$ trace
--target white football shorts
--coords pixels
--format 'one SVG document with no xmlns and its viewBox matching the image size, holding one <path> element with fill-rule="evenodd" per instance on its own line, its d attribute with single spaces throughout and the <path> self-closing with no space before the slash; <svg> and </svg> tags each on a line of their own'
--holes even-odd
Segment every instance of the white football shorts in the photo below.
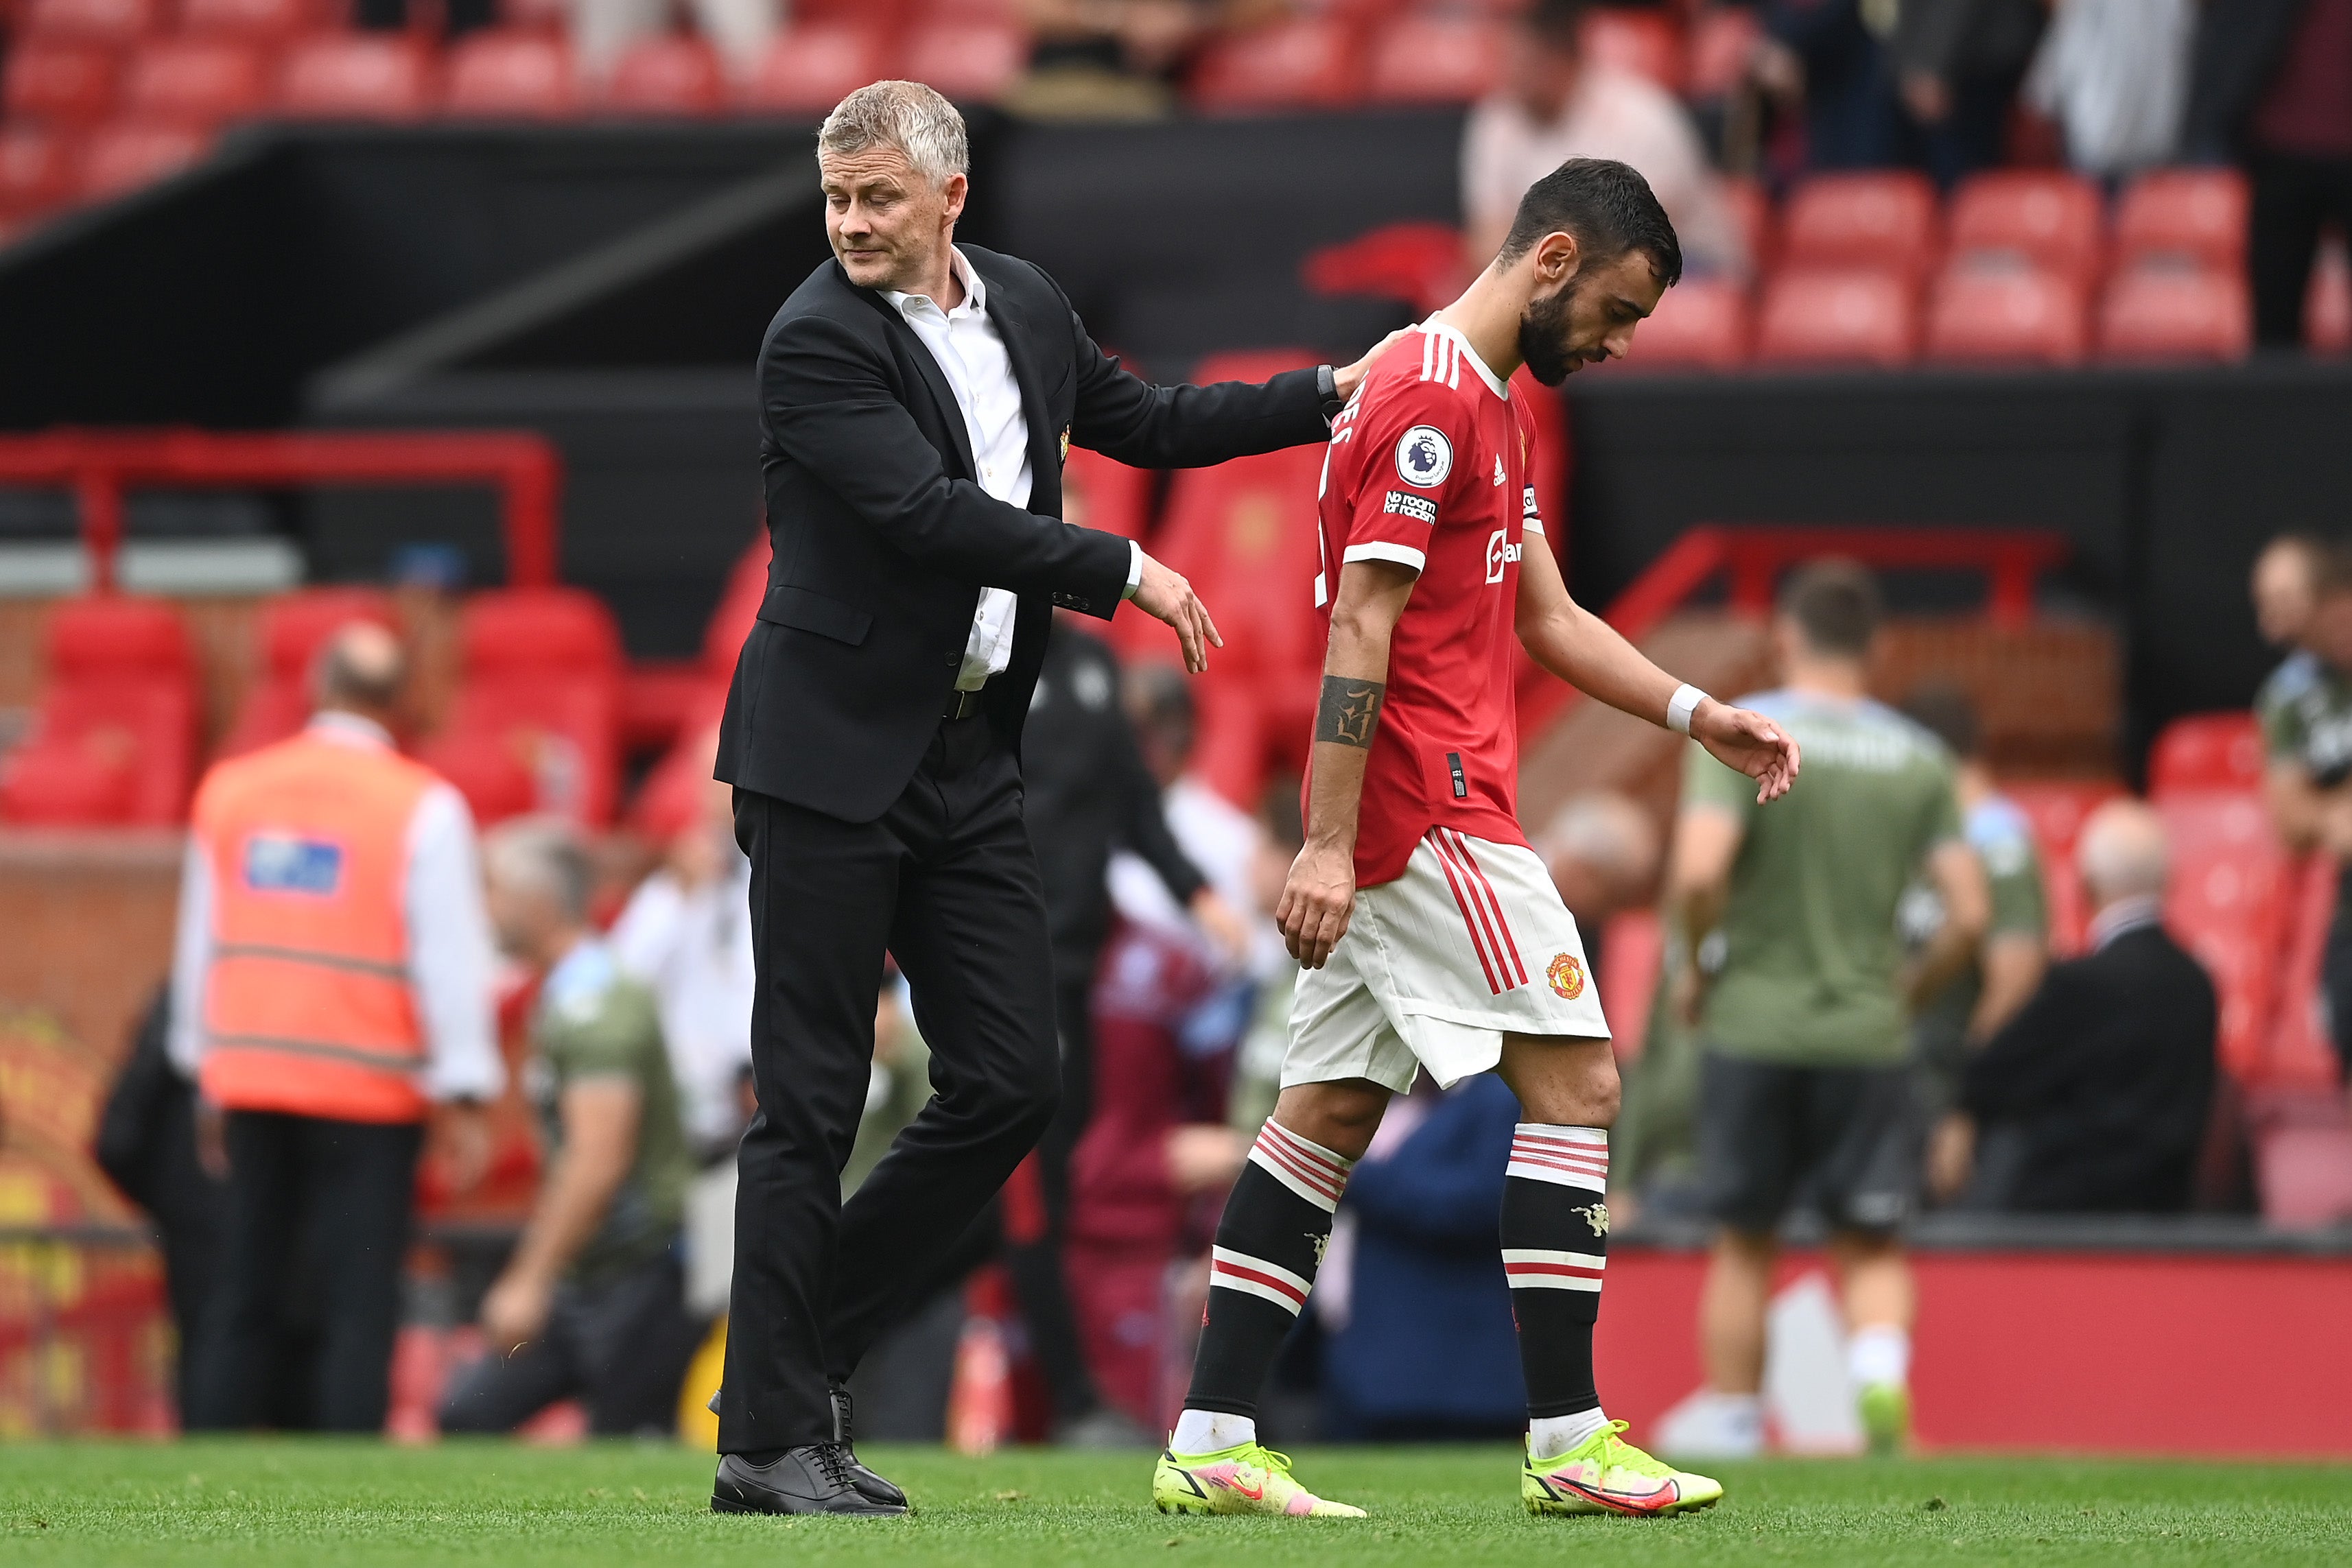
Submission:
<svg viewBox="0 0 2352 1568">
<path fill-rule="evenodd" d="M 1528 848 L 1472 838 L 1450 829 L 1433 826 L 1415 848 L 1404 873 L 1393 882 L 1360 890 L 1350 926 L 1322 969 L 1301 971 L 1294 999 L 1282 1085 L 1363 1078 L 1406 1092 L 1419 1066 L 1444 1088 L 1498 1064 L 1505 1033 L 1606 1039 L 1610 1034 L 1574 922 L 1538 857 Z"/>
</svg>

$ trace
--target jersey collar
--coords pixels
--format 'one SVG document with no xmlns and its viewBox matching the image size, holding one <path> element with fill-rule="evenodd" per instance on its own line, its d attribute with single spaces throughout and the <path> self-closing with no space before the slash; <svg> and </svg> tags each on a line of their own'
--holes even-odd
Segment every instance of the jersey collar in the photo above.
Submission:
<svg viewBox="0 0 2352 1568">
<path fill-rule="evenodd" d="M 1433 319 L 1422 324 L 1421 329 L 1427 334 L 1450 340 L 1463 361 L 1468 364 L 1496 396 L 1507 402 L 1510 394 L 1507 383 L 1497 379 L 1459 329 Z"/>
</svg>

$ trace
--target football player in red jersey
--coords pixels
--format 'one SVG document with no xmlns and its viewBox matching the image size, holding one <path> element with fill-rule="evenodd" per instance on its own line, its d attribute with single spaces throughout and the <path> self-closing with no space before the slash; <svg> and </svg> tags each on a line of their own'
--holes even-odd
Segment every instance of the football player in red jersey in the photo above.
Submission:
<svg viewBox="0 0 2352 1568">
<path fill-rule="evenodd" d="M 1279 1101 L 1231 1196 L 1215 1240 L 1209 1309 L 1186 1408 L 1155 1473 L 1154 1500 L 1163 1511 L 1355 1515 L 1360 1510 L 1313 1496 L 1255 1439 L 1255 1400 L 1280 1343 L 1305 1301 L 1339 1196 L 1392 1095 L 1425 1071 L 1444 1086 L 1479 1071 L 1498 1070 L 1521 1102 L 1499 1222 L 1531 1410 L 1521 1497 L 1531 1512 L 1663 1515 L 1712 1504 L 1722 1488 L 1633 1448 L 1601 1412 L 1591 1350 L 1606 1254 L 1607 1130 L 1617 1113 L 1620 1085 L 1576 926 L 1517 821 L 1513 641 L 1548 670 L 1609 705 L 1689 735 L 1775 800 L 1796 779 L 1798 748 L 1774 723 L 1676 682 L 1568 596 L 1528 481 L 1537 430 L 1507 382 L 1521 362 L 1548 385 L 1584 365 L 1621 355 L 1682 267 L 1674 230 L 1641 174 L 1614 161 L 1572 160 L 1528 190 L 1503 250 L 1460 298 L 1386 350 L 1333 428 L 1319 497 L 1323 567 L 1313 588 L 1329 632 L 1307 791 L 1307 832 L 1276 914 L 1302 968 Z"/>
</svg>

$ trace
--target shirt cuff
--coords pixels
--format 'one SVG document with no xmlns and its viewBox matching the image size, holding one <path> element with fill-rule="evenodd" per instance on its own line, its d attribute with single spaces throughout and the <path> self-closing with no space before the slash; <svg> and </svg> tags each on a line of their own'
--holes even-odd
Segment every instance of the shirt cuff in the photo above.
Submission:
<svg viewBox="0 0 2352 1568">
<path fill-rule="evenodd" d="M 1123 600 L 1131 600 L 1139 590 L 1142 580 L 1144 557 L 1139 542 L 1130 539 L 1130 563 L 1125 587 L 1121 596 Z"/>
</svg>

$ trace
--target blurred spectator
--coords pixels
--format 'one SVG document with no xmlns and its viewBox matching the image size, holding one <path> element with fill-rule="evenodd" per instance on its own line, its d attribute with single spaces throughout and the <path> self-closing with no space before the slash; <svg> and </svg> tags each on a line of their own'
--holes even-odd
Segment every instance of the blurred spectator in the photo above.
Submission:
<svg viewBox="0 0 2352 1568">
<path fill-rule="evenodd" d="M 1908 121 L 1916 162 L 1947 190 L 1969 174 L 2003 162 L 2011 107 L 2046 18 L 2042 0 L 1898 0 L 1891 49 L 1898 90 Z"/>
<path fill-rule="evenodd" d="M 680 1229 L 692 1166 L 653 994 L 626 975 L 588 920 L 593 876 L 588 852 L 569 825 L 546 818 L 517 818 L 492 830 L 484 844 L 489 910 L 502 948 L 541 978 L 530 1028 L 533 1054 L 527 1085 L 540 1116 L 548 1165 L 533 1212 L 506 1268 L 482 1301 L 479 1322 L 490 1352 L 456 1378 L 439 1414 L 444 1432 L 507 1432 L 562 1398 L 582 1397 L 598 1435 L 665 1435 L 674 1427 L 681 1382 L 704 1330 L 684 1309 Z"/>
<path fill-rule="evenodd" d="M 1699 1036 L 1676 1003 L 1690 991 L 1688 947 L 1679 932 L 1666 931 L 1641 1052 L 1619 1064 L 1622 1082 L 1620 1113 L 1611 1130 L 1611 1186 L 1607 1199 L 1614 1227 L 1638 1225 L 1645 1215 L 1669 1218 L 1703 1217 L 1705 1205 L 1699 1184 L 1697 1108 L 1703 1052 Z"/>
<path fill-rule="evenodd" d="M 2197 30 L 2195 72 L 2183 141 L 2189 156 L 2209 160 L 2235 159 L 2246 169 L 2252 188 L 2248 260 L 2258 345 L 2290 348 L 2301 345 L 2306 287 L 2326 224 L 2352 232 L 2352 0 L 2213 0 L 2204 7 Z"/>
<path fill-rule="evenodd" d="M 1669 905 L 1698 962 L 1691 967 L 1700 993 L 1684 1006 L 1706 1041 L 1698 1110 L 1702 1190 L 1718 1230 L 1701 1316 L 1706 1394 L 1686 1404 L 1668 1451 L 1734 1456 L 1760 1449 L 1765 1320 L 1781 1221 L 1801 1200 L 1823 1213 L 1850 1327 L 1849 1370 L 1874 1448 L 1895 1449 L 1907 1435 L 1912 1281 L 1899 1244 L 1918 1180 L 1917 1129 L 1905 1036 L 1905 1007 L 1937 992 L 1968 963 L 1988 925 L 1983 872 L 1965 842 L 1948 755 L 1934 737 L 1867 697 L 1867 674 L 1881 609 L 1874 580 L 1852 562 L 1824 561 L 1801 568 L 1784 585 L 1772 630 L 1785 685 L 1745 703 L 1785 727 L 1802 747 L 1802 787 L 1764 809 L 1752 782 L 1692 747 L 1673 856 Z M 1925 869 L 1948 911 L 1942 927 L 1918 956 L 1905 957 L 1895 921 L 1903 893 Z"/>
<path fill-rule="evenodd" d="M 2177 152 L 2189 90 L 2190 49 L 2197 16 L 2195 0 L 2054 0 L 2054 16 L 2029 70 L 2023 94 L 2032 107 L 2062 127 L 2068 162 L 2085 174 L 2112 181 L 2171 159 Z"/>
<path fill-rule="evenodd" d="M 782 21 L 783 0 L 686 0 L 675 6 L 672 0 L 572 0 L 572 41 L 583 76 L 593 83 L 608 79 L 616 63 L 632 45 L 671 29 L 677 10 L 691 9 L 699 28 L 731 77 L 742 81 L 753 76 Z"/>
<path fill-rule="evenodd" d="M 1519 1103 L 1497 1075 L 1475 1074 L 1441 1094 L 1424 1082 L 1412 1094 L 1393 1099 L 1367 1154 L 1354 1167 L 1312 1301 L 1327 1336 L 1326 1409 L 1330 1437 L 1388 1440 L 1510 1437 L 1525 1427 L 1527 1394 L 1517 1349 L 1510 1292 L 1498 1254 L 1498 1219 Z"/>
<path fill-rule="evenodd" d="M 1902 161 L 1902 121 L 1884 43 L 1894 7 L 1864 5 L 1862 0 L 1767 0 L 1758 8 L 1766 31 L 1750 66 L 1758 85 L 1775 99 L 1801 109 L 1804 131 L 1804 167 L 1815 171 L 1890 167 Z"/>
<path fill-rule="evenodd" d="M 1028 72 L 1008 100 L 1008 107 L 1024 116 L 1093 120 L 1130 120 L 1165 115 L 1176 106 L 1172 82 L 1202 42 L 1223 26 L 1244 24 L 1284 14 L 1282 0 L 1023 0 L 1022 11 L 1034 40 Z"/>
<path fill-rule="evenodd" d="M 2326 546 L 2310 535 L 2289 532 L 2273 537 L 2257 555 L 2249 580 L 2258 632 L 2266 644 L 2294 658 L 2305 654 L 2304 645 L 2315 605 L 2317 574 Z"/>
<path fill-rule="evenodd" d="M 436 19 L 445 34 L 451 37 L 490 26 L 498 19 L 498 0 L 440 0 L 427 11 L 415 0 L 353 0 L 352 18 L 361 28 L 397 31 Z"/>
<path fill-rule="evenodd" d="M 1648 904 L 1654 897 L 1663 850 L 1658 829 L 1652 816 L 1627 796 L 1609 789 L 1582 792 L 1563 804 L 1535 844 L 1582 938 L 1590 968 L 1599 973 L 1607 923 L 1622 911 Z"/>
<path fill-rule="evenodd" d="M 394 751 L 388 728 L 404 677 L 400 645 L 381 626 L 353 622 L 331 637 L 316 665 L 317 715 L 299 736 L 214 767 L 197 792 L 181 887 L 168 1045 L 175 1067 L 199 1085 L 198 1150 L 206 1168 L 230 1183 L 222 1292 L 203 1348 L 185 1424 L 193 1428 L 251 1426 L 285 1331 L 280 1310 L 299 1259 L 316 1278 L 322 1333 L 305 1378 L 305 1424 L 327 1430 L 381 1431 L 424 1123 L 435 1116 L 457 1187 L 470 1187 L 488 1162 L 484 1104 L 504 1086 L 491 1008 L 491 953 L 469 813 L 455 788 Z"/>
<path fill-rule="evenodd" d="M 2352 556 L 2338 546 L 2318 552 L 2313 608 L 2303 643 L 2308 657 L 2292 657 L 2265 683 L 2257 699 L 2268 760 L 2264 787 L 2274 829 L 2292 853 L 2321 850 L 2347 867 L 2345 882 L 2352 885 Z M 2338 1057 L 2352 1063 L 2352 897 L 2349 884 L 2339 894 L 2322 976 Z"/>
<path fill-rule="evenodd" d="M 653 989 L 686 1128 L 700 1163 L 730 1162 L 749 1115 L 745 1087 L 750 1069 L 750 1023 L 754 988 L 749 907 L 749 863 L 733 840 L 730 789 L 714 779 L 702 785 L 700 816 L 672 840 L 661 866 L 637 886 L 610 932 L 611 951 L 624 971 Z"/>
<path fill-rule="evenodd" d="M 1289 1017 L 1299 967 L 1286 951 L 1262 981 L 1251 1019 L 1237 1051 L 1228 1099 L 1227 1121 L 1247 1142 L 1255 1139 L 1278 1098 L 1280 1070 L 1288 1047 Z M 1277 776 L 1265 788 L 1258 817 L 1260 835 L 1253 861 L 1251 906 L 1261 922 L 1270 925 L 1292 864 L 1304 846 L 1302 784 L 1297 776 Z"/>
<path fill-rule="evenodd" d="M 2168 855 L 2161 818 L 2139 801 L 2116 800 L 2098 808 L 2084 829 L 2075 859 L 2095 913 L 2089 954 L 2054 966 L 2027 1005 L 1967 1067 L 1961 1128 L 1977 1150 L 1969 1207 L 2010 1211 L 2175 1213 L 2186 1211 L 2216 1078 L 2217 993 L 2203 967 L 2166 933 L 2160 920 Z"/>
<path fill-rule="evenodd" d="M 1268 910 L 1253 925 L 1236 913 L 1255 906 L 1255 864 L 1263 830 L 1255 819 L 1190 771 L 1198 735 L 1197 713 L 1189 679 L 1172 665 L 1147 661 L 1128 671 L 1122 695 L 1147 768 L 1160 788 L 1163 813 L 1178 850 L 1199 870 L 1215 897 L 1200 899 L 1190 909 L 1177 907 L 1166 895 L 1166 888 L 1132 852 L 1113 855 L 1109 883 L 1114 904 L 1124 917 L 1156 923 L 1194 941 L 1202 956 L 1221 969 L 1244 968 L 1254 976 L 1265 976 L 1291 963 Z"/>
<path fill-rule="evenodd" d="M 1681 103 L 1646 78 L 1584 58 L 1579 38 L 1584 0 L 1539 0 L 1515 23 L 1503 89 L 1474 108 L 1466 123 L 1460 166 L 1469 264 L 1482 269 L 1492 261 L 1528 187 L 1571 157 L 1614 159 L 1631 165 L 1646 178 L 1673 223 L 1690 274 L 1743 275 L 1749 261 L 1718 174 Z"/>
<path fill-rule="evenodd" d="M 2028 1001 L 2041 983 L 2049 958 L 2047 899 L 2032 824 L 2020 807 L 1997 792 L 1981 752 L 1977 714 L 1966 693 L 1948 683 L 1933 683 L 1916 689 L 1904 706 L 1905 715 L 1943 741 L 1957 761 L 1955 786 L 1968 842 L 1982 865 L 1990 897 L 1990 922 L 1965 969 L 1916 1007 L 1911 1022 L 1912 1051 L 1926 1124 L 1937 1129 L 1928 1151 L 1927 1170 L 1930 1193 L 1940 1202 L 1956 1197 L 1967 1174 L 1961 1130 L 1946 1123 L 1970 1057 Z M 1899 915 L 1906 945 L 1916 953 L 1930 945 L 1947 919 L 1942 901 L 1933 885 L 1922 881 L 1906 892 Z"/>
</svg>

